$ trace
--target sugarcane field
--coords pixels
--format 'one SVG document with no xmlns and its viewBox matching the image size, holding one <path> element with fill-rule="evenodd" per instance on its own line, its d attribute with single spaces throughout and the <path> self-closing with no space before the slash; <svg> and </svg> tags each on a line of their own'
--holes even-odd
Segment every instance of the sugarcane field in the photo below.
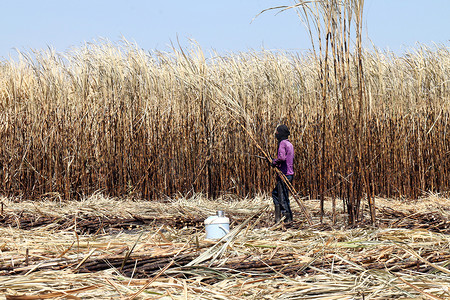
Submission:
<svg viewBox="0 0 450 300">
<path fill-rule="evenodd" d="M 19 53 L 17 59 L 0 60 L 0 300 L 60 299 L 450 299 L 450 45 L 418 45 L 402 55 L 374 47 L 369 49 L 362 45 L 364 1 L 346 0 L 342 1 L 295 1 L 292 6 L 273 7 L 266 11 L 296 10 L 312 40 L 311 51 L 299 53 L 253 49 L 247 52 L 207 53 L 195 42 L 188 48 L 174 45 L 170 52 L 148 51 L 124 38 L 118 42 L 102 40 L 59 52 L 50 48 Z"/>
</svg>

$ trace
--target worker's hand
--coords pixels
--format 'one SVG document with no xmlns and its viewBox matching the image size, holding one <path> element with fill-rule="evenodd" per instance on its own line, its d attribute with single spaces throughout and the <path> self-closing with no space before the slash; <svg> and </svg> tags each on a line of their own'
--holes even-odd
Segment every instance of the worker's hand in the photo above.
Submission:
<svg viewBox="0 0 450 300">
<path fill-rule="evenodd" d="M 270 167 L 277 167 L 277 163 L 274 161 L 270 161 L 269 163 Z"/>
</svg>

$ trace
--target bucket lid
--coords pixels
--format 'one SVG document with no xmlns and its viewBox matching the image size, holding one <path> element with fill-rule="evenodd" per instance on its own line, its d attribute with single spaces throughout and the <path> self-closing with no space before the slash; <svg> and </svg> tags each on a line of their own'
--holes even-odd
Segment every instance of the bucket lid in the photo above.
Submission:
<svg viewBox="0 0 450 300">
<path fill-rule="evenodd" d="M 204 223 L 205 225 L 218 224 L 229 224 L 229 218 L 227 217 L 211 216 L 206 219 L 205 219 Z"/>
</svg>

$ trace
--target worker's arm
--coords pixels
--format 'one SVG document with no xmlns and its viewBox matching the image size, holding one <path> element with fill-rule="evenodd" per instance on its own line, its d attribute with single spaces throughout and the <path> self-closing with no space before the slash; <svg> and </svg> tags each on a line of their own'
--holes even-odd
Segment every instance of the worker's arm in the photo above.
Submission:
<svg viewBox="0 0 450 300">
<path fill-rule="evenodd" d="M 286 161 L 286 158 L 287 154 L 285 146 L 283 142 L 281 142 L 278 150 L 278 154 L 277 158 L 272 161 L 272 165 L 277 166 L 280 164 L 282 163 L 280 162 Z"/>
</svg>

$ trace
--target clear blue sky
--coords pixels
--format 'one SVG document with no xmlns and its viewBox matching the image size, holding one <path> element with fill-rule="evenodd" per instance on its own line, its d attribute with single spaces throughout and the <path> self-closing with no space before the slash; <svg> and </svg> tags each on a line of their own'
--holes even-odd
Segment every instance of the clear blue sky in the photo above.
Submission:
<svg viewBox="0 0 450 300">
<path fill-rule="evenodd" d="M 33 49 L 44 49 L 50 46 L 60 52 L 103 38 L 115 42 L 120 40 L 122 36 L 146 50 L 170 51 L 170 42 L 176 44 L 178 39 L 182 47 L 188 47 L 190 38 L 196 40 L 205 52 L 213 49 L 219 52 L 233 52 L 264 49 L 301 50 L 311 48 L 305 30 L 293 10 L 276 15 L 275 11 L 264 13 L 251 22 L 254 17 L 264 9 L 275 6 L 293 4 L 291 0 L 181 0 L 177 1 L 163 0 L 119 0 L 4 0 L 2 6 L 0 48 L 0 59 L 4 59 L 15 52 L 14 47 L 24 52 Z M 378 48 L 390 50 L 400 54 L 405 50 L 414 46 L 418 42 L 429 45 L 433 42 L 450 45 L 450 0 L 365 0 L 365 19 L 368 31 L 368 36 Z"/>
</svg>

